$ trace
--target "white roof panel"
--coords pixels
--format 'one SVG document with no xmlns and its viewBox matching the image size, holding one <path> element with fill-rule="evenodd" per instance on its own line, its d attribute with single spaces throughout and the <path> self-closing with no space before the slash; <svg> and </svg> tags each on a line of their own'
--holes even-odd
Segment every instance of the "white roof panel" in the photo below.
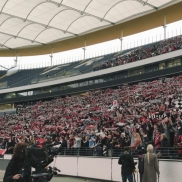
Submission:
<svg viewBox="0 0 182 182">
<path fill-rule="evenodd" d="M 152 10 L 152 7 L 146 5 L 144 6 L 140 3 L 136 1 L 135 2 L 129 1 L 123 1 L 116 5 L 118 6 L 113 6 L 112 9 L 111 9 L 107 12 L 105 13 L 107 13 L 105 17 L 105 19 L 107 19 L 111 21 L 116 22 L 121 21 L 134 15 L 135 15 L 139 14 L 143 12 Z"/>
<path fill-rule="evenodd" d="M 0 31 L 14 35 L 17 35 L 20 30 L 25 26 L 29 24 L 28 22 L 23 22 L 22 20 L 15 18 L 9 18 L 11 19 L 7 19 L 7 21 L 0 26 Z"/>
<path fill-rule="evenodd" d="M 5 42 L 6 44 L 6 40 L 7 42 L 9 38 L 10 40 L 11 36 L 0 34 L 0 48 L 2 44 L 3 46 Z"/>
<path fill-rule="evenodd" d="M 67 6 L 74 7 L 76 9 L 81 10 L 79 11 L 84 11 L 85 7 L 87 7 L 87 5 L 89 5 L 91 0 L 64 0 L 62 3 Z M 57 1 L 60 2 L 62 1 Z"/>
<path fill-rule="evenodd" d="M 88 31 L 97 28 L 97 27 L 102 25 L 103 26 L 109 25 L 109 23 L 102 21 L 104 22 L 99 22 L 101 21 L 93 17 L 89 16 L 84 16 L 74 21 L 74 23 L 70 24 L 68 31 L 75 32 L 76 34 L 80 34 Z"/>
<path fill-rule="evenodd" d="M 65 34 L 59 30 L 57 30 L 50 28 L 51 29 L 47 29 L 40 34 L 39 35 L 36 39 L 38 41 L 46 44 L 47 43 L 52 42 L 57 40 L 61 40 L 62 39 L 70 36 L 71 35 L 67 33 Z"/>
<path fill-rule="evenodd" d="M 6 44 L 6 46 L 7 46 L 13 49 L 14 48 L 22 47 L 31 46 L 39 45 L 39 44 L 35 42 L 33 44 L 32 42 L 30 46 L 30 42 L 26 40 L 18 38 L 14 39 L 16 38 L 13 38 L 9 40 Z"/>
<path fill-rule="evenodd" d="M 148 0 L 148 3 L 150 3 L 155 6 L 158 7 L 159 7 L 167 3 L 171 2 L 171 0 Z"/>
<path fill-rule="evenodd" d="M 182 1 L 182 0 L 0 0 L 0 45 L 6 46 L 7 49 L 12 48 L 46 44 L 69 38 L 90 32 L 92 32 L 102 28 L 112 26 L 121 22 L 152 12 L 154 12 L 162 8 L 175 3 Z"/>
</svg>

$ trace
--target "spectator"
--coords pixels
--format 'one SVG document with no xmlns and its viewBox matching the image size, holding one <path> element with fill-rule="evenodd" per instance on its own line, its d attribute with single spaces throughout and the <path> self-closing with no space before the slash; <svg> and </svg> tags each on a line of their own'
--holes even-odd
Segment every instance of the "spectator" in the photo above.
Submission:
<svg viewBox="0 0 182 182">
<path fill-rule="evenodd" d="M 144 155 L 144 171 L 142 179 L 143 182 L 157 182 L 157 177 L 159 178 L 160 173 L 159 171 L 159 167 L 157 159 L 157 157 L 154 153 L 153 155 L 153 147 L 150 143 L 147 147 L 147 153 L 148 154 Z"/>
<path fill-rule="evenodd" d="M 130 148 L 129 150 L 129 147 L 125 147 L 124 150 L 124 154 L 121 155 L 118 161 L 118 164 L 122 165 L 121 170 L 122 181 L 125 182 L 128 180 L 129 182 L 133 182 L 133 175 L 132 175 L 135 169 L 135 166 L 133 158 L 129 152 Z"/>
<path fill-rule="evenodd" d="M 96 137 L 93 131 L 92 132 L 90 136 L 89 143 L 89 148 L 88 153 L 89 155 L 93 155 L 93 148 L 95 147 Z"/>
<path fill-rule="evenodd" d="M 148 144 L 149 144 L 149 139 L 147 135 L 147 133 L 144 129 L 142 132 L 141 130 L 142 139 L 142 143 L 144 147 L 144 149 L 146 149 Z"/>
<path fill-rule="evenodd" d="M 140 133 L 137 133 L 133 132 L 132 134 L 134 138 L 134 144 L 129 147 L 131 148 L 135 151 L 136 150 L 138 146 L 142 144 L 141 138 L 139 134 Z"/>
<path fill-rule="evenodd" d="M 160 147 L 161 156 L 166 158 L 166 157 L 170 156 L 167 154 L 169 153 L 169 149 L 170 145 L 168 140 L 165 134 L 161 134 L 161 139 L 160 137 L 161 142 Z"/>
<path fill-rule="evenodd" d="M 74 154 L 77 155 L 79 154 L 81 145 L 81 138 L 77 136 L 79 135 L 77 133 L 75 136 L 73 148 L 74 148 Z"/>
<path fill-rule="evenodd" d="M 156 150 L 158 151 L 160 147 L 161 139 L 160 141 L 161 137 L 161 134 L 160 134 L 158 129 L 157 128 L 155 133 L 154 140 L 154 145 Z"/>
<path fill-rule="evenodd" d="M 82 155 L 87 155 L 88 151 L 89 143 L 89 137 L 87 136 L 86 135 L 82 141 L 81 154 Z"/>
<path fill-rule="evenodd" d="M 9 154 L 13 154 L 13 150 L 16 144 L 15 139 L 15 137 L 12 137 L 14 138 L 10 139 L 7 145 L 7 152 L 5 153 Z"/>
<path fill-rule="evenodd" d="M 125 133 L 121 133 L 119 140 L 118 147 L 123 148 L 127 146 L 126 141 Z"/>
</svg>

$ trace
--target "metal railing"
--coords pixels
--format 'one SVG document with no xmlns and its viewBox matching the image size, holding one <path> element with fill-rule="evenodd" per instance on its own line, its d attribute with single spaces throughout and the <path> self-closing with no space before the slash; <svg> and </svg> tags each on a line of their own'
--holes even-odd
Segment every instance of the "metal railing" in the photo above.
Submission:
<svg viewBox="0 0 182 182">
<path fill-rule="evenodd" d="M 58 155 L 64 155 L 83 156 L 91 156 L 110 157 L 118 157 L 124 152 L 124 148 L 108 148 L 97 146 L 96 146 L 92 148 L 87 147 L 73 148 L 63 148 L 61 147 L 56 149 L 54 149 L 56 154 L 56 151 Z M 159 149 L 154 148 L 154 153 L 156 153 L 158 157 L 158 158 L 165 159 L 182 159 L 182 147 L 166 147 L 164 148 L 157 148 Z M 144 154 L 147 152 L 146 149 L 138 150 L 131 149 L 131 153 L 135 159 L 136 158 L 140 155 Z"/>
</svg>

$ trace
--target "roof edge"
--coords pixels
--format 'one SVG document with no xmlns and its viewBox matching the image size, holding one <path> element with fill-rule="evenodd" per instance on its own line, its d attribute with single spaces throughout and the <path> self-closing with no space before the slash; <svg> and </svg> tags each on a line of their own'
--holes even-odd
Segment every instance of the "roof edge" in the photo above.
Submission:
<svg viewBox="0 0 182 182">
<path fill-rule="evenodd" d="M 79 48 L 84 46 L 84 42 L 86 39 L 87 43 L 87 46 L 93 45 L 99 43 L 108 41 L 119 38 L 121 34 L 121 30 L 123 30 L 123 37 L 127 36 L 148 30 L 158 27 L 163 26 L 164 20 L 164 16 L 166 16 L 166 23 L 168 24 L 177 21 L 182 20 L 182 15 L 181 11 L 182 7 L 182 2 L 161 9 L 151 13 L 119 24 L 93 32 L 72 38 L 44 45 L 24 48 L 17 49 L 11 50 L 0 50 L 0 57 L 11 57 L 15 56 L 15 51 L 20 56 L 32 56 L 39 55 L 50 54 L 52 50 L 53 47 L 54 49 L 54 53 L 56 53 L 74 49 Z"/>
</svg>

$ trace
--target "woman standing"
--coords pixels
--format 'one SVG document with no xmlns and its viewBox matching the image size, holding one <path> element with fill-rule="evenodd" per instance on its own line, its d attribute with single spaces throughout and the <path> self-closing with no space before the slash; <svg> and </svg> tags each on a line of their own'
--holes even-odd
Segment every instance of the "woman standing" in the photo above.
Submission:
<svg viewBox="0 0 182 182">
<path fill-rule="evenodd" d="M 142 181 L 145 182 L 157 182 L 157 177 L 159 178 L 160 173 L 159 171 L 159 167 L 157 157 L 157 155 L 153 153 L 153 147 L 150 143 L 147 147 L 147 153 L 148 154 L 144 155 L 144 171 Z"/>
<path fill-rule="evenodd" d="M 134 138 L 134 144 L 129 147 L 132 148 L 135 152 L 137 148 L 137 147 L 142 144 L 142 141 L 140 136 L 139 133 L 137 133 L 133 132 L 132 134 Z"/>
</svg>

